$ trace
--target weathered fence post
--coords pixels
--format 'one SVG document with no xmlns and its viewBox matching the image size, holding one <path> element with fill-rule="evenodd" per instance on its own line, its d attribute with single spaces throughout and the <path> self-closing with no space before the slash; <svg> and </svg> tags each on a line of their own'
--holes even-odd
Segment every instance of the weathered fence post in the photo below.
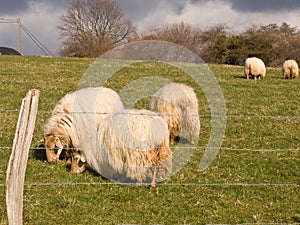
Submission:
<svg viewBox="0 0 300 225">
<path fill-rule="evenodd" d="M 22 224 L 23 204 L 23 194 L 25 175 L 29 151 L 32 139 L 38 107 L 39 91 L 34 89 L 28 92 L 22 102 L 15 134 L 12 151 L 8 165 L 7 171 L 6 184 L 6 201 L 8 221 L 9 225 L 17 225 Z"/>
</svg>

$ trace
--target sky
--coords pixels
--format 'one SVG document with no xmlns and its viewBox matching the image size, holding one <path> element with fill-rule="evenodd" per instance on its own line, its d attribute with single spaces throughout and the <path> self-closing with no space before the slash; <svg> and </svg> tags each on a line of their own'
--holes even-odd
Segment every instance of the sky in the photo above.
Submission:
<svg viewBox="0 0 300 225">
<path fill-rule="evenodd" d="M 167 24 L 177 22 L 183 21 L 193 26 L 204 29 L 217 24 L 226 24 L 231 30 L 239 32 L 244 30 L 253 25 L 266 25 L 272 23 L 280 25 L 285 22 L 294 27 L 300 28 L 300 0 L 117 0 L 121 10 L 126 18 L 131 20 L 132 22 L 141 33 L 155 27 L 161 27 Z M 0 46 L 10 47 L 18 50 L 18 27 L 17 23 L 6 23 L 11 21 L 14 22 L 20 17 L 21 23 L 45 46 L 55 55 L 58 55 L 58 50 L 61 45 L 61 41 L 57 27 L 60 17 L 65 14 L 73 0 L 0 0 Z M 33 42 L 23 30 L 22 34 L 23 55 L 45 55 Z"/>
</svg>

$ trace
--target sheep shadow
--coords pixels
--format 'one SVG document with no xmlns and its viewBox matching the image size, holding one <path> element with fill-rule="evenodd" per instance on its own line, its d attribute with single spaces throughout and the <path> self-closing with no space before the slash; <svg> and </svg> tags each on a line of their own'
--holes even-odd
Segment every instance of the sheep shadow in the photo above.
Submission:
<svg viewBox="0 0 300 225">
<path fill-rule="evenodd" d="M 237 79 L 246 79 L 245 75 L 234 75 L 234 78 Z"/>
<path fill-rule="evenodd" d="M 105 180 L 109 180 L 99 174 L 90 167 L 88 165 L 84 172 L 81 173 L 87 173 L 95 177 L 97 177 L 101 178 Z M 72 162 L 68 161 L 67 161 L 65 165 L 66 171 L 70 171 L 69 172 L 71 171 L 71 166 Z M 79 175 L 75 173 L 74 173 L 74 175 Z"/>
<path fill-rule="evenodd" d="M 41 161 L 45 161 L 47 160 L 46 155 L 46 150 L 44 144 L 40 144 L 40 145 L 33 148 L 33 157 L 37 160 Z"/>
<path fill-rule="evenodd" d="M 40 144 L 40 145 L 33 148 L 33 154 L 32 154 L 34 159 L 41 161 L 47 161 L 46 153 L 46 149 L 44 144 Z M 64 148 L 60 155 L 59 159 L 62 161 L 63 161 L 67 162 L 70 157 L 69 156 L 69 155 L 65 149 Z"/>
<path fill-rule="evenodd" d="M 177 136 L 174 141 L 174 145 L 178 145 L 179 143 L 182 144 L 191 144 L 190 141 L 189 139 L 188 141 L 188 138 Z"/>
</svg>

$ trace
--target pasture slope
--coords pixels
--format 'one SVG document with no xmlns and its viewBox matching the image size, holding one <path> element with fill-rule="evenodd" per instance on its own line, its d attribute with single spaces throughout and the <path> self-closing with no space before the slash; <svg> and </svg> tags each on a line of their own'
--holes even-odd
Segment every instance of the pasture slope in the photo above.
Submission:
<svg viewBox="0 0 300 225">
<path fill-rule="evenodd" d="M 1 116 L 0 137 L 0 224 L 7 224 L 5 200 L 5 175 L 14 135 L 21 100 L 30 88 L 40 89 L 39 111 L 26 174 L 24 197 L 24 224 L 135 224 L 195 224 L 212 223 L 216 224 L 257 223 L 300 223 L 300 132 L 300 79 L 290 81 L 283 79 L 280 68 L 267 68 L 267 77 L 261 81 L 245 80 L 243 73 L 243 68 L 239 66 L 209 65 L 217 78 L 224 95 L 227 109 L 227 127 L 221 150 L 209 168 L 199 172 L 198 167 L 210 135 L 210 110 L 204 95 L 196 84 L 178 69 L 166 64 L 155 62 L 146 62 L 134 64 L 117 72 L 105 85 L 119 91 L 128 83 L 140 77 L 153 74 L 193 86 L 196 90 L 200 105 L 199 110 L 201 125 L 201 132 L 198 147 L 189 162 L 167 182 L 159 184 L 155 189 L 126 185 L 115 184 L 99 176 L 90 170 L 78 175 L 69 173 L 70 164 L 61 162 L 56 165 L 45 163 L 43 151 L 38 149 L 41 143 L 43 126 L 49 117 L 52 109 L 58 100 L 67 93 L 75 90 L 84 72 L 94 60 L 90 59 L 0 56 L 0 112 Z M 136 104 L 137 109 L 146 107 L 149 99 L 145 98 Z"/>
</svg>

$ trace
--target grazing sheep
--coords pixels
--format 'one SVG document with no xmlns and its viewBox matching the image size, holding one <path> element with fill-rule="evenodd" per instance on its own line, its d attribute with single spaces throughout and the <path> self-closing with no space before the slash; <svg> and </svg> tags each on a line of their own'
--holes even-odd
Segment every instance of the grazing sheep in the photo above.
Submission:
<svg viewBox="0 0 300 225">
<path fill-rule="evenodd" d="M 170 83 L 159 89 L 151 98 L 149 106 L 150 110 L 158 112 L 164 119 L 168 125 L 168 127 L 170 134 L 170 144 L 173 145 L 175 138 L 180 136 L 182 130 L 189 133 L 191 145 L 195 143 L 199 137 L 200 129 L 200 122 L 198 112 L 198 100 L 195 93 L 192 88 L 184 84 Z"/>
<path fill-rule="evenodd" d="M 151 178 L 151 187 L 155 186 L 156 178 L 160 180 L 165 179 L 170 175 L 172 168 L 172 153 L 169 147 L 169 134 L 166 122 L 156 113 L 146 110 L 136 110 L 125 110 L 121 113 L 113 114 L 101 122 L 98 127 L 97 136 L 86 141 L 79 146 L 81 150 L 74 154 L 74 159 L 72 162 L 71 171 L 77 173 L 83 172 L 88 164 L 91 168 L 104 177 L 120 182 L 137 181 L 138 185 L 147 180 L 147 173 Z M 93 138 L 96 144 L 93 147 L 92 140 Z"/>
<path fill-rule="evenodd" d="M 283 75 L 285 79 L 295 79 L 298 75 L 298 65 L 296 61 L 294 60 L 286 60 L 283 64 Z"/>
<path fill-rule="evenodd" d="M 251 75 L 253 76 L 255 80 L 263 78 L 266 76 L 266 68 L 264 62 L 260 59 L 255 57 L 251 57 L 246 59 L 244 69 L 244 73 L 247 79 L 249 79 L 249 75 Z"/>
<path fill-rule="evenodd" d="M 66 159 L 70 159 L 71 155 L 70 149 L 76 148 L 79 142 L 88 135 L 93 132 L 96 132 L 97 126 L 101 121 L 107 117 L 113 112 L 118 112 L 124 109 L 123 105 L 117 93 L 110 89 L 102 87 L 97 87 L 95 88 L 85 88 L 66 95 L 58 102 L 53 111 L 52 114 L 44 128 L 44 145 L 45 143 L 47 161 L 51 163 L 57 162 L 62 152 L 64 153 Z"/>
</svg>

